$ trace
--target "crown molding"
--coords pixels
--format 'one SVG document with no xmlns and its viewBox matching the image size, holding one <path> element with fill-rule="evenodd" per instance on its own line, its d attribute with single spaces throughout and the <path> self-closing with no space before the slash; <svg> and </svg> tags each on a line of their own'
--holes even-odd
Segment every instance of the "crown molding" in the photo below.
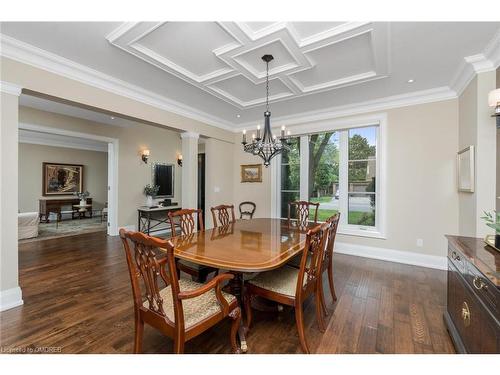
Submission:
<svg viewBox="0 0 500 375">
<path fill-rule="evenodd" d="M 25 129 L 20 129 L 19 134 L 19 143 L 31 144 L 47 146 L 82 150 L 89 151 L 94 151 L 108 153 L 108 145 L 103 143 L 95 142 L 90 142 L 87 140 L 81 140 L 77 138 L 73 138 L 46 133 L 39 133 L 27 131 L 22 131 Z"/>
<path fill-rule="evenodd" d="M 22 87 L 16 84 L 11 83 L 3 81 L 0 81 L 0 92 L 1 92 L 13 95 L 20 96 L 22 89 Z"/>
<path fill-rule="evenodd" d="M 496 69 L 500 66 L 500 29 L 488 43 L 482 53 L 470 56 L 464 58 L 449 86 L 460 96 L 468 85 L 476 75 L 480 73 L 492 71 Z"/>
<path fill-rule="evenodd" d="M 1 42 L 0 56 L 4 57 L 42 69 L 62 76 L 136 101 L 204 123 L 219 128 L 230 131 L 233 131 L 233 124 L 220 118 L 198 110 L 167 98 L 137 86 L 113 77 L 73 61 L 31 45 L 5 35 L 0 34 L 0 44 Z"/>
<path fill-rule="evenodd" d="M 189 138 L 198 139 L 200 135 L 198 134 L 200 133 L 190 132 L 184 132 L 180 134 L 180 135 L 182 139 Z"/>
<path fill-rule="evenodd" d="M 395 108 L 448 100 L 457 98 L 456 92 L 446 86 L 432 89 L 419 91 L 398 95 L 357 103 L 334 107 L 319 111 L 306 112 L 294 115 L 276 117 L 272 119 L 273 127 L 279 127 L 283 125 L 289 126 L 299 124 L 303 124 L 342 117 L 356 115 L 364 113 L 373 112 Z M 240 131 L 245 128 L 251 128 L 255 126 L 255 121 L 236 125 L 239 127 L 234 132 Z"/>
</svg>

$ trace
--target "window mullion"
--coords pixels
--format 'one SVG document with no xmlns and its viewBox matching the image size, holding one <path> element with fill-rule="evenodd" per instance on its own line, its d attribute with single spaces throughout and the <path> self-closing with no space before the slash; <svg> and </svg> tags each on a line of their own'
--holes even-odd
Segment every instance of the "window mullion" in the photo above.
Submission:
<svg viewBox="0 0 500 375">
<path fill-rule="evenodd" d="M 309 201 L 309 180 L 308 182 L 309 176 L 309 135 L 304 135 L 300 137 L 300 199 L 305 201 Z"/>
<path fill-rule="evenodd" d="M 348 141 L 349 137 L 348 134 L 348 130 L 341 130 L 339 136 L 339 207 L 341 215 L 341 219 L 340 221 L 341 225 L 347 225 L 348 221 L 348 156 Z"/>
</svg>

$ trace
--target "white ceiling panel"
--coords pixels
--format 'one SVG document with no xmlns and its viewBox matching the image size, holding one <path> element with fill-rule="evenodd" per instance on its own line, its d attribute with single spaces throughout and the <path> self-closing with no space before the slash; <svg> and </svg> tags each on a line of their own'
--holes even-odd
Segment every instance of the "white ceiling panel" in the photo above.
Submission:
<svg viewBox="0 0 500 375">
<path fill-rule="evenodd" d="M 346 23 L 344 22 L 292 22 L 291 24 L 301 39 L 305 39 L 317 34 L 321 33 L 334 28 Z"/>
</svg>

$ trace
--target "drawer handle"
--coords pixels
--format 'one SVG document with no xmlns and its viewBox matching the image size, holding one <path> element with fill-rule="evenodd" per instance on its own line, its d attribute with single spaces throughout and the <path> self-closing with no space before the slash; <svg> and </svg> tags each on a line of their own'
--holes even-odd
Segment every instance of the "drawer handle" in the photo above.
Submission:
<svg viewBox="0 0 500 375">
<path fill-rule="evenodd" d="M 461 260 L 459 255 L 454 251 L 453 251 L 451 255 L 453 260 L 461 261 L 459 260 Z"/>
<path fill-rule="evenodd" d="M 481 277 L 476 276 L 476 277 L 473 278 L 473 286 L 478 290 L 485 289 L 487 288 L 487 284 L 485 283 Z"/>
<path fill-rule="evenodd" d="M 461 311 L 462 318 L 464 322 L 464 326 L 467 327 L 470 325 L 471 315 L 469 307 L 467 303 L 467 302 L 464 301 L 462 305 L 462 313 Z"/>
</svg>

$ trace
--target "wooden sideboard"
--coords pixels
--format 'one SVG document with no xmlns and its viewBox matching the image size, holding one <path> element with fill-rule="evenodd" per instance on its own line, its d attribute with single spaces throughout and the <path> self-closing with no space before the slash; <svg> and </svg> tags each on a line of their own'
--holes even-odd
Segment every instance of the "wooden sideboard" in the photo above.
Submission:
<svg viewBox="0 0 500 375">
<path fill-rule="evenodd" d="M 44 217 L 46 222 L 48 222 L 49 214 L 50 212 L 59 213 L 64 206 L 71 206 L 80 204 L 80 199 L 76 197 L 69 197 L 67 198 L 59 197 L 57 198 L 39 198 L 39 217 L 41 222 Z M 87 203 L 91 205 L 92 203 L 92 198 L 87 198 Z M 71 217 L 74 218 L 74 216 Z"/>
<path fill-rule="evenodd" d="M 460 353 L 500 353 L 500 253 L 486 245 L 482 239 L 466 237 L 448 236 L 448 270 L 447 293 L 447 308 L 444 315 L 444 320 L 456 349 Z"/>
</svg>

